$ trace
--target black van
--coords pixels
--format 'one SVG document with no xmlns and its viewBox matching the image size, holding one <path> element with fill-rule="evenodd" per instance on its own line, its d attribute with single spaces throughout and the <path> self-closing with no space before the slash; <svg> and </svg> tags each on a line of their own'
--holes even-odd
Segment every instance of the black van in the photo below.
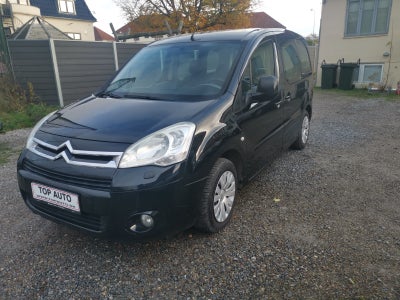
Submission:
<svg viewBox="0 0 400 300">
<path fill-rule="evenodd" d="M 252 177 L 278 152 L 291 146 L 297 149 L 303 149 L 307 142 L 312 111 L 312 69 L 304 38 L 292 32 L 279 29 L 246 29 L 183 35 L 156 42 L 144 48 L 98 93 L 46 116 L 34 128 L 18 161 L 18 178 L 21 194 L 29 208 L 43 217 L 99 235 L 110 236 L 126 235 L 139 238 L 169 235 L 193 226 L 207 232 L 216 232 L 225 227 L 231 218 L 238 187 Z"/>
</svg>

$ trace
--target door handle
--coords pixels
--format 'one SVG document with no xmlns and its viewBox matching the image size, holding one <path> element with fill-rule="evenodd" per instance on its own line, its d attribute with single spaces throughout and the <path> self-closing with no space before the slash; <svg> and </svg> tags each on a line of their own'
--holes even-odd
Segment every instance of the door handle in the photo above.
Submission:
<svg viewBox="0 0 400 300">
<path fill-rule="evenodd" d="M 285 97 L 285 101 L 289 101 L 288 102 L 292 100 L 291 95 L 289 94 Z"/>
</svg>

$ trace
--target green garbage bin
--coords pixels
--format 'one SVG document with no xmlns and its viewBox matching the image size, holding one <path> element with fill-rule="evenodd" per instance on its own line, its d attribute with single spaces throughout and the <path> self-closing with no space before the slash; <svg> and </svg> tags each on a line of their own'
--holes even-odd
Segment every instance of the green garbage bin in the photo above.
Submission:
<svg viewBox="0 0 400 300">
<path fill-rule="evenodd" d="M 322 89 L 331 89 L 336 87 L 337 86 L 336 81 L 338 64 L 329 64 L 323 63 L 321 66 L 322 69 L 321 86 Z"/>
<path fill-rule="evenodd" d="M 338 88 L 344 90 L 350 90 L 354 88 L 353 82 L 354 70 L 358 67 L 359 63 L 341 63 L 340 66 L 339 83 Z"/>
</svg>

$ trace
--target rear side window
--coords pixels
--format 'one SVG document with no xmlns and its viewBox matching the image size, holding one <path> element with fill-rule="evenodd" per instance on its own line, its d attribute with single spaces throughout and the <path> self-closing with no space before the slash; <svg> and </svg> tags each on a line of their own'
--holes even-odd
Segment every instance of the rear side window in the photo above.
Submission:
<svg viewBox="0 0 400 300">
<path fill-rule="evenodd" d="M 296 50 L 296 46 L 294 40 L 286 42 L 282 45 L 282 50 L 283 68 L 285 77 L 289 82 L 293 82 L 297 81 L 301 79 L 301 63 L 300 59 Z"/>
<path fill-rule="evenodd" d="M 286 79 L 290 82 L 294 82 L 302 79 L 302 74 L 310 74 L 312 71 L 311 65 L 308 52 L 305 45 L 299 40 L 290 40 L 282 44 L 282 50 L 283 68 Z"/>
<path fill-rule="evenodd" d="M 304 43 L 300 40 L 296 40 L 295 43 L 296 43 L 296 47 L 298 51 L 298 55 L 300 60 L 302 73 L 304 74 L 308 74 L 312 72 L 311 62 L 310 61 L 308 51 Z"/>
</svg>

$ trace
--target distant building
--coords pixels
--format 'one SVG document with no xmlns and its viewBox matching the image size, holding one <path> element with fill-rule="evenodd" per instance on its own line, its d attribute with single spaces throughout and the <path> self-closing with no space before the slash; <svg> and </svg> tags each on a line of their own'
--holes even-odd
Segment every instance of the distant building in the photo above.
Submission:
<svg viewBox="0 0 400 300">
<path fill-rule="evenodd" d="M 111 41 L 109 42 L 115 41 L 115 38 L 95 26 L 94 27 L 94 32 L 95 40 L 98 41 Z"/>
<path fill-rule="evenodd" d="M 96 20 L 90 11 L 84 0 L 0 0 L 0 13 L 2 17 L 4 27 L 7 35 L 11 35 L 34 17 L 40 17 L 53 26 L 65 33 L 73 39 L 91 41 L 95 40 L 93 28 L 93 24 Z"/>
<path fill-rule="evenodd" d="M 324 60 L 328 63 L 336 64 L 338 60 L 343 58 L 345 62 L 357 62 L 360 58 L 360 65 L 354 71 L 352 84 L 358 87 L 365 87 L 372 86 L 397 88 L 400 77 L 400 1 L 384 0 L 336 0 L 332 1 L 324 0 L 322 6 L 320 37 L 319 64 Z M 321 85 L 321 70 L 319 66 L 317 85 Z"/>
<path fill-rule="evenodd" d="M 142 16 L 133 21 L 128 23 L 116 31 L 118 36 L 121 40 L 125 40 L 131 42 L 149 43 L 164 37 L 163 35 L 153 35 L 155 33 L 167 30 L 164 23 L 164 17 L 160 15 L 155 15 L 151 16 Z M 264 12 L 253 12 L 249 14 L 249 18 L 250 22 L 248 28 L 287 28 L 280 23 Z M 143 36 L 137 37 L 124 39 L 124 37 L 131 36 L 136 36 L 141 35 Z M 153 33 L 150 35 L 144 35 L 144 33 Z"/>
<path fill-rule="evenodd" d="M 264 12 L 252 12 L 254 13 L 250 13 L 250 27 L 255 28 L 282 28 L 286 29 L 286 27 L 274 19 L 266 13 Z"/>
</svg>

